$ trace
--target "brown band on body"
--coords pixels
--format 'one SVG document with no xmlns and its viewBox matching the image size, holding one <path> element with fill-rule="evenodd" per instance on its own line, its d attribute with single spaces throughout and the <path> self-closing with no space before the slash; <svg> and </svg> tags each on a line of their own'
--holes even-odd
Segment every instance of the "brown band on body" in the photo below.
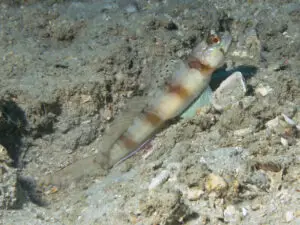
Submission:
<svg viewBox="0 0 300 225">
<path fill-rule="evenodd" d="M 191 68 L 199 70 L 202 75 L 210 75 L 214 70 L 214 68 L 213 68 L 208 65 L 203 64 L 201 61 L 195 58 L 190 58 L 188 61 L 188 66 Z"/>
<path fill-rule="evenodd" d="M 128 137 L 124 134 L 122 134 L 119 139 L 119 141 L 121 141 L 122 142 L 126 149 L 133 149 L 137 147 L 138 145 L 138 143 L 137 143 L 129 137 Z"/>
<path fill-rule="evenodd" d="M 187 98 L 191 95 L 188 89 L 187 89 L 181 85 L 179 84 L 170 84 L 168 87 L 168 89 L 169 93 L 173 93 L 177 95 L 182 99 L 186 99 Z"/>
<path fill-rule="evenodd" d="M 145 112 L 145 118 L 147 121 L 148 122 L 153 126 L 155 126 L 160 125 L 163 121 L 160 117 L 160 116 L 153 112 Z"/>
</svg>

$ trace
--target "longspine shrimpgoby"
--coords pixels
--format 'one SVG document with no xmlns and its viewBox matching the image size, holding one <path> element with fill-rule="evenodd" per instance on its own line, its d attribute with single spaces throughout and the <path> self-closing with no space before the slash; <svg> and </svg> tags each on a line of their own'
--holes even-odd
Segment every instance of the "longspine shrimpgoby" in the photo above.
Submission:
<svg viewBox="0 0 300 225">
<path fill-rule="evenodd" d="M 117 140 L 112 146 L 108 153 L 107 163 L 109 168 L 126 158 L 142 145 L 167 121 L 177 116 L 185 110 L 208 86 L 213 72 L 221 66 L 223 65 L 226 52 L 227 52 L 231 42 L 231 35 L 227 32 L 221 37 L 215 34 L 211 35 L 205 42 L 202 42 L 195 48 L 185 64 L 185 70 L 168 86 L 167 90 L 155 104 L 148 110 L 141 113 L 140 116 L 135 119 L 132 124 Z"/>
<path fill-rule="evenodd" d="M 60 170 L 53 174 L 44 177 L 39 180 L 39 186 L 42 187 L 52 184 L 57 185 L 62 185 L 74 182 L 74 180 L 80 179 L 85 175 L 92 176 L 98 174 L 100 169 L 105 170 L 112 167 L 117 163 L 122 161 L 132 155 L 141 148 L 147 144 L 147 143 L 165 122 L 179 115 L 191 105 L 201 94 L 208 86 L 213 72 L 223 64 L 225 56 L 231 42 L 231 37 L 229 33 L 225 33 L 220 37 L 214 34 L 210 36 L 206 42 L 202 42 L 195 48 L 190 56 L 180 69 L 179 72 L 168 87 L 165 93 L 147 110 L 143 110 L 141 114 L 136 118 L 126 131 L 122 133 L 116 141 L 112 145 L 108 137 L 108 142 L 103 144 L 102 148 L 99 152 L 92 156 L 81 159 Z"/>
</svg>

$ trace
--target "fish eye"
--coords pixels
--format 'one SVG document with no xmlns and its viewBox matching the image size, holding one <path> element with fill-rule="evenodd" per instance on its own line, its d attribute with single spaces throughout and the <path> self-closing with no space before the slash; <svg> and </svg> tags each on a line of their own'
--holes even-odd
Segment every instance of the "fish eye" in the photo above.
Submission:
<svg viewBox="0 0 300 225">
<path fill-rule="evenodd" d="M 209 44 L 216 44 L 220 43 L 221 39 L 220 41 L 220 37 L 214 34 L 212 35 L 211 35 L 208 37 L 207 42 Z"/>
<path fill-rule="evenodd" d="M 213 43 L 219 43 L 220 42 L 220 38 L 218 36 L 215 36 L 211 37 L 212 44 Z"/>
</svg>

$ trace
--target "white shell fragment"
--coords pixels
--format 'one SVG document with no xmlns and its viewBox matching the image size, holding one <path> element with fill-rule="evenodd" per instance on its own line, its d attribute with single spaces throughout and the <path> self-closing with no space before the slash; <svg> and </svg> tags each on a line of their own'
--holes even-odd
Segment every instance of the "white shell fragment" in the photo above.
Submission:
<svg viewBox="0 0 300 225">
<path fill-rule="evenodd" d="M 241 72 L 238 71 L 229 76 L 226 80 L 224 80 L 213 94 L 212 103 L 215 109 L 219 110 L 223 110 L 227 107 L 241 100 L 244 96 L 247 90 L 246 86 L 245 81 Z"/>
<path fill-rule="evenodd" d="M 246 128 L 245 128 L 237 130 L 234 131 L 234 136 L 242 137 L 245 136 L 250 135 L 253 131 L 254 130 L 250 127 Z"/>
<path fill-rule="evenodd" d="M 273 91 L 273 89 L 269 86 L 265 86 L 261 84 L 260 83 L 256 89 L 255 88 L 255 93 L 259 94 L 264 97 L 269 94 L 269 93 Z"/>
<path fill-rule="evenodd" d="M 168 170 L 164 170 L 160 173 L 155 177 L 154 177 L 149 185 L 148 189 L 151 190 L 152 190 L 156 188 L 167 181 L 170 175 L 170 172 Z"/>
<path fill-rule="evenodd" d="M 286 147 L 289 145 L 288 140 L 282 137 L 281 138 L 280 140 L 282 145 Z"/>
<path fill-rule="evenodd" d="M 241 207 L 242 213 L 242 214 L 244 217 L 248 215 L 248 210 L 247 209 L 243 207 L 242 209 Z"/>
<path fill-rule="evenodd" d="M 297 125 L 295 121 L 288 117 L 286 114 L 282 113 L 281 115 L 282 115 L 284 119 L 288 124 L 292 126 L 296 126 Z"/>
<path fill-rule="evenodd" d="M 296 129 L 300 130 L 300 124 L 298 124 L 297 120 L 291 118 L 284 113 L 282 113 L 281 116 L 278 116 L 271 120 L 270 120 L 265 124 L 267 128 L 271 131 L 276 131 L 279 133 L 281 133 L 283 129 L 287 126 L 291 127 L 295 127 Z M 281 143 L 285 146 L 287 146 L 286 142 L 288 141 L 284 138 L 282 140 L 281 138 Z M 285 123 L 282 123 L 283 122 Z"/>
</svg>

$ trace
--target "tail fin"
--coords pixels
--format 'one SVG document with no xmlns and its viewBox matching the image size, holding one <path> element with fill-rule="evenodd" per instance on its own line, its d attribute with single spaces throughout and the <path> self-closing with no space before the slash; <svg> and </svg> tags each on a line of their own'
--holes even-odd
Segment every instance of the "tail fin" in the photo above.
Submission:
<svg viewBox="0 0 300 225">
<path fill-rule="evenodd" d="M 106 174 L 108 169 L 112 167 L 113 165 L 110 160 L 108 160 L 110 153 L 111 148 L 130 125 L 133 121 L 136 116 L 140 113 L 147 104 L 146 97 L 136 97 L 128 101 L 126 109 L 113 121 L 108 129 L 103 136 L 101 144 L 97 141 L 90 146 L 100 150 L 95 155 L 78 160 L 62 169 L 42 178 L 38 180 L 39 187 L 43 189 L 50 185 L 54 185 L 59 187 L 68 186 L 72 183 L 84 178 L 92 177 Z"/>
</svg>

